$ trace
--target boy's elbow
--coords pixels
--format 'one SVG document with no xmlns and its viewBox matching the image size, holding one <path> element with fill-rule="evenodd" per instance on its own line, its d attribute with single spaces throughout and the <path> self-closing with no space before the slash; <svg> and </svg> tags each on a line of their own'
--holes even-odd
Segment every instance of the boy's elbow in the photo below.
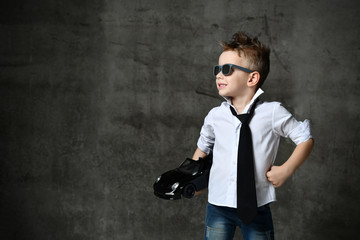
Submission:
<svg viewBox="0 0 360 240">
<path fill-rule="evenodd" d="M 308 140 L 311 147 L 313 148 L 315 143 L 314 139 L 312 138 L 311 138 Z"/>
<path fill-rule="evenodd" d="M 310 138 L 310 139 L 306 141 L 306 142 L 308 146 L 309 152 L 311 152 L 313 150 L 314 146 L 315 143 L 313 138 Z"/>
</svg>

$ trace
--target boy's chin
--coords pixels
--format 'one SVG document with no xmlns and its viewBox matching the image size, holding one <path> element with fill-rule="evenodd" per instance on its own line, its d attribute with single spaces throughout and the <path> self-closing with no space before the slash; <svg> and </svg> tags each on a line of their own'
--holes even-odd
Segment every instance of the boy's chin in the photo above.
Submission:
<svg viewBox="0 0 360 240">
<path fill-rule="evenodd" d="M 226 97 L 226 93 L 225 95 L 220 89 L 218 92 L 218 93 L 220 96 L 225 97 Z"/>
<path fill-rule="evenodd" d="M 227 95 L 229 94 L 221 93 L 221 91 L 219 91 L 218 94 L 222 97 L 228 98 L 232 96 Z"/>
</svg>

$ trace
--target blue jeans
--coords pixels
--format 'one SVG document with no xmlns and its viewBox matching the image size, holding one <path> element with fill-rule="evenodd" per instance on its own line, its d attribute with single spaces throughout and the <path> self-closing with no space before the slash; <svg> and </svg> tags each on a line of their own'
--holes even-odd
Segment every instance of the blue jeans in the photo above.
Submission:
<svg viewBox="0 0 360 240">
<path fill-rule="evenodd" d="M 241 227 L 241 230 L 244 240 L 274 240 L 274 234 L 272 218 L 269 204 L 262 206 L 258 208 L 258 212 L 256 217 L 250 224 L 246 225 L 238 218 L 236 208 L 222 207 L 213 205 L 208 203 L 207 207 L 207 211 L 205 225 L 204 240 L 233 240 L 235 232 L 237 226 Z"/>
</svg>

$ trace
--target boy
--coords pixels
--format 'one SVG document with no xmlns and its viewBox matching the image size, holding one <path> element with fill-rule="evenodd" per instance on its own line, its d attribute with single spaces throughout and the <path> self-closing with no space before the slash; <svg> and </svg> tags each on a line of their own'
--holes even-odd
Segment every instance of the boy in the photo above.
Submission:
<svg viewBox="0 0 360 240">
<path fill-rule="evenodd" d="M 276 200 L 274 188 L 280 187 L 306 159 L 312 150 L 314 143 L 310 132 L 309 121 L 299 122 L 278 102 L 261 102 L 258 98 L 263 92 L 261 88 L 269 72 L 269 60 L 270 50 L 256 38 L 252 38 L 242 32 L 237 32 L 229 42 L 222 42 L 223 51 L 219 58 L 219 65 L 214 67 L 214 74 L 219 94 L 227 100 L 218 107 L 213 108 L 205 118 L 197 145 L 198 147 L 193 156 L 194 161 L 213 151 L 213 163 L 209 177 L 207 213 L 205 223 L 205 234 L 204 239 L 220 240 L 225 239 L 233 239 L 236 227 L 239 226 L 245 240 L 256 239 L 274 239 L 273 224 L 269 204 Z M 297 145 L 293 153 L 287 161 L 281 166 L 273 166 L 281 137 L 288 137 Z M 245 123 L 241 115 L 248 117 Z"/>
</svg>

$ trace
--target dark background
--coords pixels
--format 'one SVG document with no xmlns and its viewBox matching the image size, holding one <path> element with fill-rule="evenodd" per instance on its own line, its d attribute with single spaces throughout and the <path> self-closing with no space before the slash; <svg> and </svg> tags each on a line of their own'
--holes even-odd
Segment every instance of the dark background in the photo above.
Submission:
<svg viewBox="0 0 360 240">
<path fill-rule="evenodd" d="M 359 2 L 350 0 L 276 1 L 244 0 L 240 1 L 170 0 L 148 1 L 101 0 L 21 1 L 3 1 L 0 5 L 0 138 L 0 239 L 83 239 L 90 240 L 131 239 L 202 239 L 206 200 L 206 194 L 191 200 L 169 201 L 157 199 L 152 193 L 152 184 L 159 174 L 178 165 L 182 161 L 193 154 L 204 117 L 211 108 L 220 104 L 211 71 L 221 51 L 217 41 L 229 39 L 235 31 L 243 30 L 258 38 L 271 47 L 271 73 L 263 87 L 265 94 L 263 100 L 282 102 L 299 120 L 310 119 L 316 145 L 310 159 L 277 191 L 278 200 L 272 207 L 277 239 L 355 239 L 358 235 L 360 209 L 359 205 L 360 193 L 359 161 L 360 131 L 359 117 L 360 85 L 359 79 L 360 27 Z M 283 139 L 276 163 L 281 164 L 292 152 L 295 144 Z"/>
</svg>

